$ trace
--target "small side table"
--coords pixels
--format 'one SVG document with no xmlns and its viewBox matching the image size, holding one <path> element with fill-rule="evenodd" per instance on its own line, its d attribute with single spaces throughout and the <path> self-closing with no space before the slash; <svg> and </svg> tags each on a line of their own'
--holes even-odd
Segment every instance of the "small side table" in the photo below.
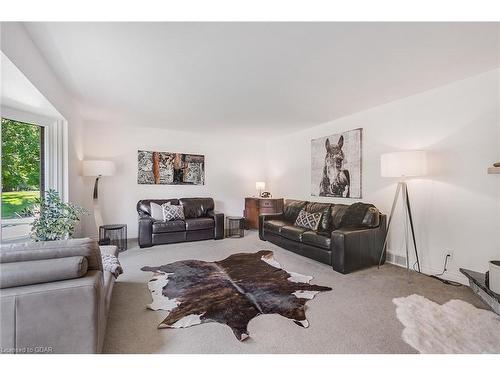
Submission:
<svg viewBox="0 0 500 375">
<path fill-rule="evenodd" d="M 127 249 L 127 224 L 113 224 L 109 225 L 104 225 L 99 227 L 99 245 L 113 245 L 117 246 L 118 250 L 122 251 Z"/>
<path fill-rule="evenodd" d="M 244 237 L 245 221 L 246 220 L 242 217 L 238 216 L 230 216 L 226 217 L 227 222 L 226 229 L 226 237 L 236 238 L 237 237 Z"/>
</svg>

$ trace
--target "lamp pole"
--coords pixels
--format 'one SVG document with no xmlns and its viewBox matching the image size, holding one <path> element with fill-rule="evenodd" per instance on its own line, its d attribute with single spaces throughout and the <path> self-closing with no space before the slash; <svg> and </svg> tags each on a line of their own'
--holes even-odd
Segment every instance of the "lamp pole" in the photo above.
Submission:
<svg viewBox="0 0 500 375">
<path fill-rule="evenodd" d="M 412 214 L 410 200 L 408 192 L 407 183 L 403 180 L 398 183 L 392 206 L 390 214 L 385 238 L 379 261 L 378 267 L 380 268 L 384 253 L 385 253 L 388 239 L 388 235 L 390 230 L 394 213 L 398 200 L 399 196 L 402 195 L 403 204 L 405 217 L 405 246 L 406 256 L 407 270 L 410 270 L 409 260 L 408 237 L 408 221 L 409 221 L 412 237 L 415 252 L 417 268 L 419 273 L 421 272 L 419 260 L 415 234 Z"/>
</svg>

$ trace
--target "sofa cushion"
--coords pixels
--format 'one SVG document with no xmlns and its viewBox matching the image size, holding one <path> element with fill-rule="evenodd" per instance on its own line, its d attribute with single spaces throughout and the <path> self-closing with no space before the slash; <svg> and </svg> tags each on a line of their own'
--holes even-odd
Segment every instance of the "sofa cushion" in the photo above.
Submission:
<svg viewBox="0 0 500 375">
<path fill-rule="evenodd" d="M 319 247 L 330 251 L 331 239 L 329 236 L 322 235 L 317 233 L 313 231 L 307 231 L 302 234 L 302 242 L 309 245 Z"/>
<path fill-rule="evenodd" d="M 368 225 L 372 225 L 374 213 L 378 215 L 378 210 L 375 209 L 374 205 L 360 202 L 356 202 L 348 207 L 345 212 L 341 220 L 340 225 L 342 227 L 368 227 Z M 364 225 L 365 218 L 366 217 L 366 222 Z"/>
<path fill-rule="evenodd" d="M 317 230 L 321 219 L 323 214 L 322 212 L 310 213 L 306 212 L 305 210 L 301 210 L 294 224 L 296 226 L 297 226 L 315 231 Z"/>
<path fill-rule="evenodd" d="M 149 205 L 153 202 L 161 206 L 163 204 L 169 202 L 172 204 L 176 205 L 180 204 L 178 199 L 144 199 L 146 200 L 142 200 L 138 201 L 136 208 L 139 215 L 140 216 L 151 216 L 151 205 Z"/>
<path fill-rule="evenodd" d="M 205 217 L 201 217 L 199 218 L 187 219 L 185 220 L 186 226 L 186 230 L 189 231 L 208 229 L 214 228 L 214 220 L 211 218 Z"/>
<path fill-rule="evenodd" d="M 176 232 L 185 231 L 186 229 L 186 225 L 184 221 L 182 220 L 174 220 L 172 221 L 157 221 L 153 222 L 152 227 L 153 233 L 156 234 L 161 233 Z"/>
<path fill-rule="evenodd" d="M 307 229 L 295 226 L 288 225 L 281 228 L 280 235 L 283 237 L 294 241 L 301 242 L 301 235 L 305 232 L 309 230 Z"/>
<path fill-rule="evenodd" d="M 286 226 L 291 224 L 280 220 L 267 220 L 265 221 L 264 222 L 264 230 L 268 232 L 279 234 L 282 227 Z"/>
<path fill-rule="evenodd" d="M 214 210 L 214 202 L 212 198 L 183 198 L 178 201 L 183 205 L 184 211 L 185 219 L 204 217 L 208 217 L 208 212 Z"/>
<path fill-rule="evenodd" d="M 321 220 L 317 229 L 320 232 L 331 232 L 331 204 L 327 203 L 312 202 L 308 202 L 304 209 L 309 213 L 316 213 L 321 212 L 322 214 Z"/>
<path fill-rule="evenodd" d="M 164 216 L 163 209 L 162 205 L 160 205 L 154 202 L 150 202 L 150 207 L 151 217 L 155 220 L 164 220 Z"/>
<path fill-rule="evenodd" d="M 292 200 L 288 199 L 284 201 L 283 218 L 286 222 L 295 223 L 297 217 L 300 212 L 305 206 L 307 202 L 306 201 Z"/>
<path fill-rule="evenodd" d="M 331 226 L 330 230 L 332 231 L 337 229 L 340 228 L 340 225 L 342 218 L 346 211 L 349 206 L 348 205 L 340 204 L 336 204 L 331 206 Z"/>
<path fill-rule="evenodd" d="M 173 205 L 169 202 L 170 203 L 166 203 L 161 206 L 163 211 L 163 220 L 167 221 L 184 220 L 185 218 L 184 214 L 183 207 L 182 205 Z"/>
<path fill-rule="evenodd" d="M 96 240 L 88 238 L 73 239 L 52 241 L 29 242 L 6 244 L 0 245 L 0 263 L 16 262 L 49 259 L 53 259 L 77 256 L 86 256 L 89 270 L 102 270 L 102 262 L 100 250 Z"/>
<path fill-rule="evenodd" d="M 19 286 L 46 283 L 77 278 L 84 276 L 87 272 L 88 268 L 88 262 L 86 257 L 82 256 L 75 256 L 62 258 L 4 263 L 0 264 L 0 289 Z"/>
</svg>

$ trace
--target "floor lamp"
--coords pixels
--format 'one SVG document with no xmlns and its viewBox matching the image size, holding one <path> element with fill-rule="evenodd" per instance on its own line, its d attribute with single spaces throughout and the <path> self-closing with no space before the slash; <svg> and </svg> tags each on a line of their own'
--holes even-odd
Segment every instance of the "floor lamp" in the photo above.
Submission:
<svg viewBox="0 0 500 375">
<path fill-rule="evenodd" d="M 98 195 L 98 185 L 100 177 L 105 176 L 110 176 L 114 175 L 115 171 L 115 166 L 112 161 L 94 160 L 84 160 L 82 166 L 83 172 L 83 176 L 89 176 L 96 177 L 94 185 L 93 194 L 93 205 L 96 228 L 99 236 L 99 229 L 103 224 L 103 222 L 99 204 Z"/>
<path fill-rule="evenodd" d="M 379 267 L 380 267 L 387 245 L 388 235 L 390 230 L 395 209 L 400 195 L 401 195 L 404 209 L 404 216 L 406 261 L 408 272 L 410 268 L 409 261 L 409 246 L 408 229 L 410 229 L 415 253 L 417 269 L 420 274 L 420 267 L 412 214 L 410 200 L 407 187 L 406 178 L 422 176 L 426 174 L 427 165 L 426 158 L 426 153 L 423 151 L 404 151 L 402 152 L 386 153 L 381 155 L 381 176 L 385 177 L 400 178 L 397 186 L 388 222 L 386 235 L 379 261 Z"/>
</svg>

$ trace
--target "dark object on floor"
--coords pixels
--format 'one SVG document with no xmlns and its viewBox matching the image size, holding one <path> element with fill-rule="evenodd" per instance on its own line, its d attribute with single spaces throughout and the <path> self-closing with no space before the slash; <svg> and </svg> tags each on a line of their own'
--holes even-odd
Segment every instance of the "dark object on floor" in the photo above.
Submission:
<svg viewBox="0 0 500 375">
<path fill-rule="evenodd" d="M 110 225 L 103 225 L 99 227 L 99 245 L 112 245 L 117 246 L 119 251 L 123 251 L 127 249 L 127 224 L 112 224 Z"/>
<path fill-rule="evenodd" d="M 140 200 L 137 204 L 137 211 L 139 215 L 138 241 L 141 248 L 148 247 L 155 245 L 211 239 L 219 240 L 224 238 L 224 214 L 214 211 L 214 202 L 212 198 L 182 198 L 180 199 L 164 199 Z M 151 215 L 151 201 L 160 205 L 170 202 L 173 205 L 182 205 L 184 213 L 185 220 L 162 221 L 154 219 Z"/>
<path fill-rule="evenodd" d="M 259 215 L 264 214 L 280 214 L 283 210 L 283 198 L 266 198 L 246 197 L 245 200 L 245 206 L 244 215 L 245 219 L 246 229 L 259 229 Z"/>
<path fill-rule="evenodd" d="M 310 277 L 286 272 L 272 257 L 273 251 L 263 250 L 256 253 L 244 253 L 234 254 L 223 260 L 214 262 L 191 260 L 180 261 L 157 267 L 146 266 L 140 269 L 156 273 L 148 285 L 153 297 L 153 303 L 147 307 L 156 310 L 160 309 L 170 311 L 157 328 L 180 328 L 208 322 L 217 322 L 229 326 L 240 342 L 249 336 L 247 328 L 249 322 L 257 316 L 264 314 L 278 314 L 292 320 L 300 326 L 307 328 L 309 324 L 305 315 L 305 303 L 320 291 L 330 291 L 330 287 L 309 284 Z"/>
<path fill-rule="evenodd" d="M 466 276 L 469 280 L 470 287 L 485 303 L 489 305 L 492 310 L 496 313 L 500 315 L 500 295 L 493 292 L 489 288 L 486 284 L 486 274 L 473 271 L 468 269 L 460 268 L 460 272 Z"/>
<path fill-rule="evenodd" d="M 378 264 L 386 233 L 386 216 L 380 213 L 378 209 L 372 206 L 367 209 L 363 217 L 357 215 L 359 220 L 355 225 L 342 227 L 342 218 L 348 209 L 349 205 L 323 203 L 294 200 L 286 200 L 282 214 L 274 215 L 260 215 L 259 226 L 259 236 L 261 240 L 269 241 L 283 248 L 332 266 L 335 271 L 345 274 L 366 267 Z M 296 218 L 302 209 L 309 213 L 321 212 L 322 216 L 318 229 L 314 231 L 294 225 Z M 385 262 L 385 252 L 381 260 Z"/>
<path fill-rule="evenodd" d="M 245 221 L 246 220 L 242 217 L 234 216 L 228 216 L 227 218 L 226 233 L 226 237 L 244 237 Z"/>
<path fill-rule="evenodd" d="M 486 271 L 485 276 L 485 284 L 488 289 L 489 287 L 489 271 Z"/>
</svg>

